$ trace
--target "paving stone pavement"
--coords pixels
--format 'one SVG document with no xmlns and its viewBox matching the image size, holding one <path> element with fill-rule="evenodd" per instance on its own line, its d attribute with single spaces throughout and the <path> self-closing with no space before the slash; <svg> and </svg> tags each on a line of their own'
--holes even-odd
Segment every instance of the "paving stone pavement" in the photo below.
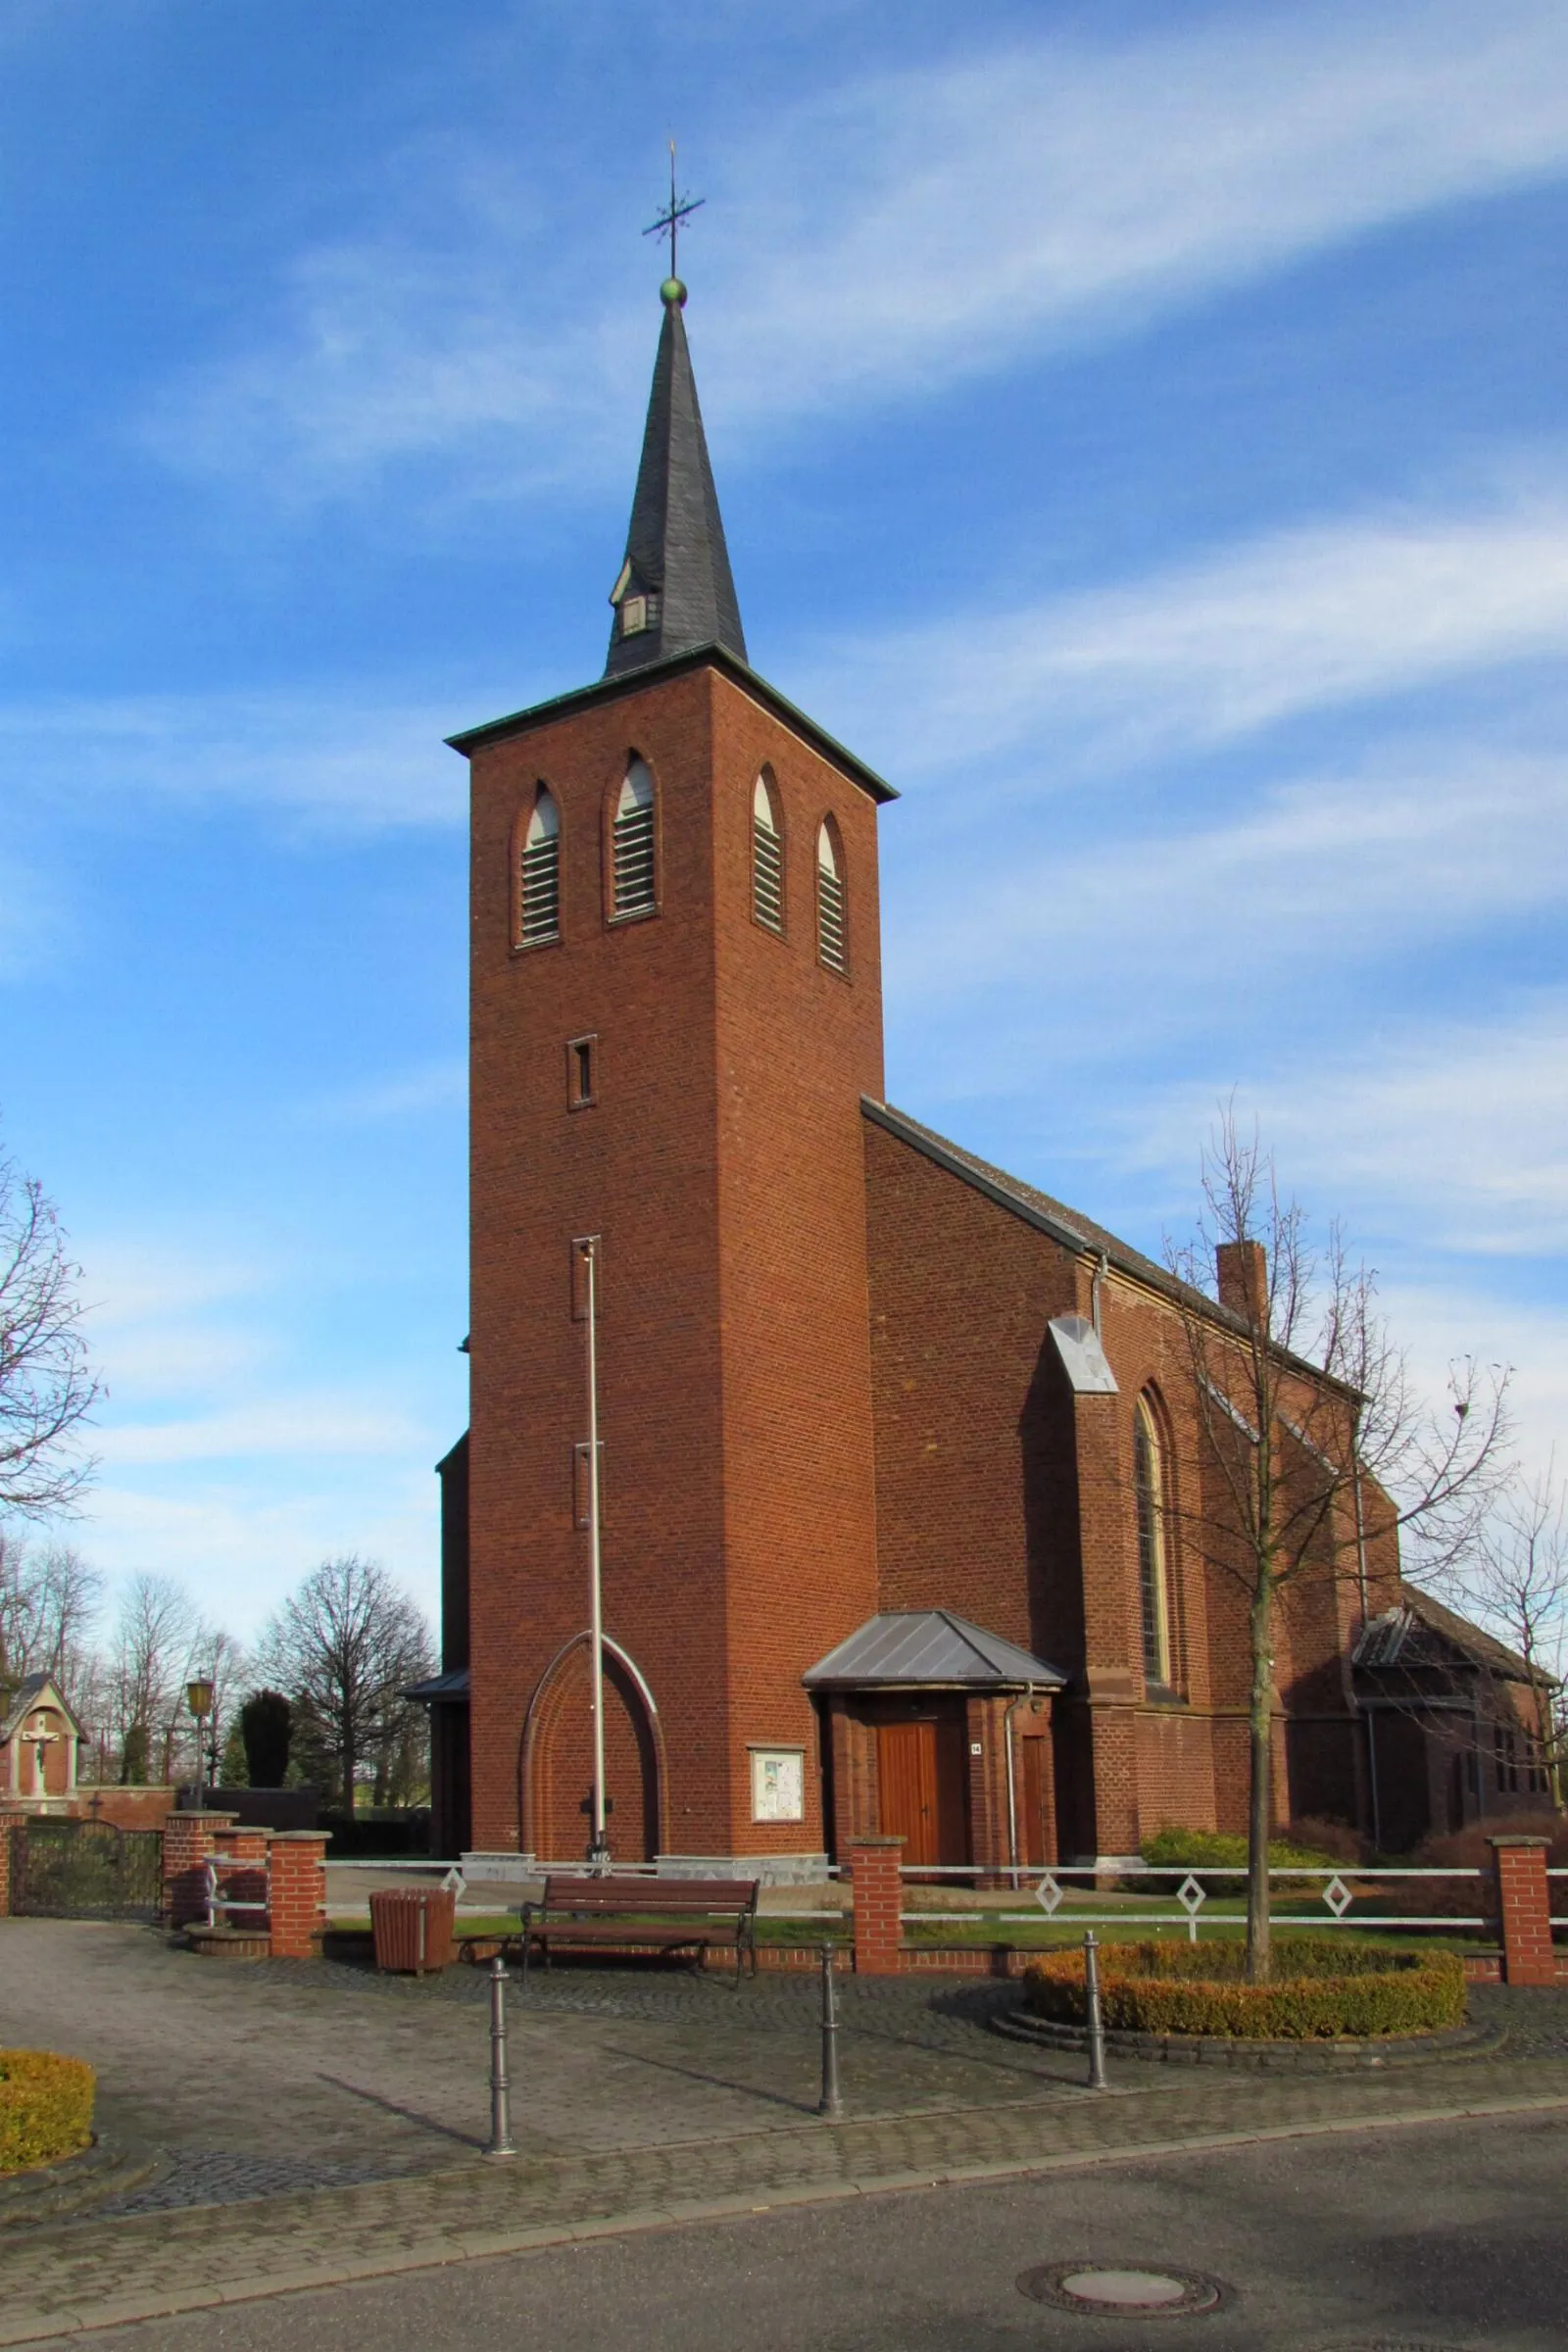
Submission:
<svg viewBox="0 0 1568 2352">
<path fill-rule="evenodd" d="M 0 2011 L 6 2041 L 74 2049 L 100 2067 L 105 2124 L 161 2143 L 172 2159 L 157 2180 L 94 2220 L 0 2232 L 0 2345 L 41 2341 L 85 2328 L 604 2232 L 931 2180 L 992 2176 L 1275 2134 L 1371 2128 L 1434 2116 L 1568 2106 L 1568 1997 L 1481 1988 L 1477 2021 L 1504 2020 L 1511 2037 L 1501 2054 L 1334 2080 L 1122 2064 L 1103 2098 L 1086 2092 L 1080 2059 L 1001 2041 L 987 2017 L 1017 1994 L 1004 1984 L 853 1980 L 843 1986 L 846 2123 L 818 2122 L 814 1983 L 764 1977 L 741 1989 L 664 1970 L 557 1971 L 514 2008 L 513 2069 L 521 2156 L 507 2165 L 484 2163 L 487 1984 L 474 1971 L 416 1984 L 329 1964 L 225 1966 L 194 1960 L 145 1930 L 22 1920 L 0 1929 Z"/>
<path fill-rule="evenodd" d="M 238 1964 L 198 1960 L 150 1928 L 19 1919 L 0 1925 L 0 2039 L 85 2056 L 99 2071 L 99 2121 L 117 2138 L 160 2145 L 176 2157 L 175 2174 L 146 2191 L 146 2203 L 231 2196 L 437 2167 L 481 2146 L 487 2128 L 488 1984 L 482 1972 L 461 1967 L 420 1983 L 333 1962 Z M 813 1978 L 763 1975 L 739 1986 L 674 1967 L 536 1971 L 524 1998 L 514 1986 L 510 2015 L 515 2102 L 540 2149 L 613 2146 L 798 2124 L 817 2100 L 817 1988 Z M 927 1983 L 844 1984 L 846 2065 L 861 2111 L 1031 2098 L 1079 2072 L 1072 2058 L 1016 2048 L 986 2031 L 991 2009 L 1017 1996 L 1003 1984 L 935 1990 Z"/>
<path fill-rule="evenodd" d="M 1141 2085 L 1098 2098 L 1085 2090 L 985 2107 L 939 2110 L 565 2156 L 527 2152 L 509 2164 L 466 2163 L 420 2176 L 136 2216 L 93 2226 L 33 2230 L 0 2245 L 0 2345 L 22 2345 L 127 2322 L 552 2243 L 896 2187 L 987 2178 L 1286 2135 L 1414 2124 L 1425 2118 L 1530 2112 L 1568 2107 L 1568 2061 L 1451 2064 L 1346 2082 L 1220 2076 L 1156 2095 Z"/>
</svg>

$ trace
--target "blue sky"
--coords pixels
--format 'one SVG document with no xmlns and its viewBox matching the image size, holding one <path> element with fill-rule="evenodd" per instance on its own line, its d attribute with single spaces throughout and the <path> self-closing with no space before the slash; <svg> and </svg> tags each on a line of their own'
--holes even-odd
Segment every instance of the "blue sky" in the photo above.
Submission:
<svg viewBox="0 0 1568 2352">
<path fill-rule="evenodd" d="M 1232 1087 L 1310 1210 L 1343 1216 L 1428 1381 L 1461 1348 L 1512 1362 L 1525 1451 L 1544 1459 L 1568 1404 L 1568 982 L 1561 946 L 1568 882 L 1568 484 L 1562 263 L 1568 220 L 1568 22 L 1558 0 L 1248 7 L 926 5 L 505 5 L 502 0 L 12 0 L 0 27 L 0 268 L 9 358 L 1 385 L 0 1109 L 11 1148 L 57 1197 L 83 1261 L 103 1371 L 102 1477 L 78 1540 L 109 1571 L 169 1570 L 242 1632 L 324 1553 L 359 1547 L 435 1594 L 434 1460 L 465 1424 L 464 772 L 443 735 L 598 675 L 659 321 L 653 218 L 671 131 L 702 210 L 682 250 L 690 332 L 753 662 L 902 788 L 883 820 L 889 1093 L 897 1102 L 1152 1249 L 1193 1220 L 1200 1144 Z"/>
</svg>

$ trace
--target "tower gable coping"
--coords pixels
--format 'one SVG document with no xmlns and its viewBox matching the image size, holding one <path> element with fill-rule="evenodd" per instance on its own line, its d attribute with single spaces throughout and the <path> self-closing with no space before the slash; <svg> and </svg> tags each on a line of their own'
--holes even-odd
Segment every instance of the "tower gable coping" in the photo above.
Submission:
<svg viewBox="0 0 1568 2352">
<path fill-rule="evenodd" d="M 714 644 L 693 650 L 621 675 L 610 677 L 446 738 L 448 746 L 466 758 L 490 745 L 523 734 L 621 697 L 645 692 L 662 682 L 706 666 L 718 671 L 880 806 L 900 798 L 897 791 L 724 646 Z"/>
</svg>

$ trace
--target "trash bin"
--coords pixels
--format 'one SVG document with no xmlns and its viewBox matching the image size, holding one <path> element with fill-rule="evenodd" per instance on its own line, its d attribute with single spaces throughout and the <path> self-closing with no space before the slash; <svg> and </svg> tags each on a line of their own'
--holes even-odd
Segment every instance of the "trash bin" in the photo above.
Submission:
<svg viewBox="0 0 1568 2352">
<path fill-rule="evenodd" d="M 443 1970 L 453 1959 L 456 1890 L 443 1887 L 409 1887 L 372 1890 L 369 1900 L 376 1968 L 381 1971 L 417 1974 Z"/>
</svg>

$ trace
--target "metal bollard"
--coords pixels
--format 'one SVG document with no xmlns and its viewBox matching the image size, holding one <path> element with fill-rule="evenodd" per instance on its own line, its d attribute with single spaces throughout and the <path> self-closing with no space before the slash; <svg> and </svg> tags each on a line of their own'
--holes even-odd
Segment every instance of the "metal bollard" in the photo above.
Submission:
<svg viewBox="0 0 1568 2352">
<path fill-rule="evenodd" d="M 838 2028 L 834 1983 L 835 1950 L 831 1943 L 824 1942 L 820 1948 L 822 1999 L 821 2011 L 822 2085 L 818 2113 L 828 2119 L 842 2116 L 838 2064 Z"/>
<path fill-rule="evenodd" d="M 510 2082 L 507 2067 L 505 1990 L 509 1979 L 503 1956 L 498 1952 L 492 1962 L 490 1998 L 492 2058 L 490 2080 L 491 2101 L 491 2137 L 483 2153 L 491 2158 L 509 2157 L 517 2153 L 512 2134 L 510 2112 Z"/>
<path fill-rule="evenodd" d="M 1093 1930 L 1085 1935 L 1085 1973 L 1087 2038 L 1089 2061 L 1088 2088 L 1104 2091 L 1108 2086 L 1105 2070 L 1104 2037 L 1100 1989 L 1098 1945 Z"/>
</svg>

